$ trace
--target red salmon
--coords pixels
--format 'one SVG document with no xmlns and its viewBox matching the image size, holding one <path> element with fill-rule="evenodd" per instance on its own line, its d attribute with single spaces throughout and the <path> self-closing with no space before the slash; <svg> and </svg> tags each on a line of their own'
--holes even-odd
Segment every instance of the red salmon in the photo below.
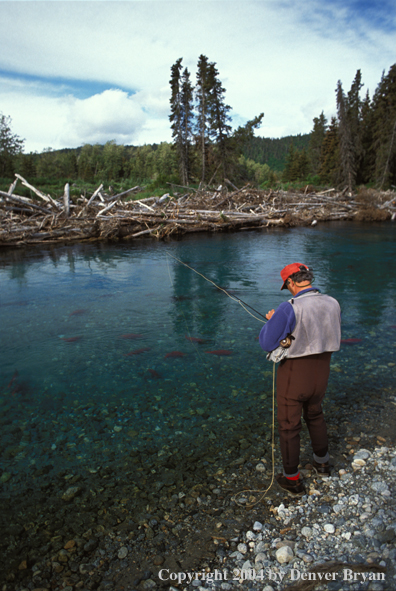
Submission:
<svg viewBox="0 0 396 591">
<path fill-rule="evenodd" d="M 69 316 L 76 316 L 84 314 L 87 312 L 87 309 L 77 309 L 69 314 Z"/>
<path fill-rule="evenodd" d="M 226 350 L 215 350 L 213 351 L 206 351 L 206 353 L 208 353 L 220 356 L 227 356 L 232 354 L 232 351 Z"/>
<path fill-rule="evenodd" d="M 129 356 L 141 354 L 141 353 L 146 352 L 150 350 L 150 348 L 146 347 L 139 349 L 129 352 L 123 355 L 125 356 Z"/>
<path fill-rule="evenodd" d="M 185 338 L 190 341 L 194 343 L 202 344 L 206 342 L 204 339 L 199 338 L 185 335 Z"/>
<path fill-rule="evenodd" d="M 350 345 L 362 342 L 362 339 L 356 338 L 349 338 L 347 339 L 343 339 L 341 340 L 341 344 L 346 344 Z"/>
<path fill-rule="evenodd" d="M 63 341 L 68 342 L 74 342 L 78 341 L 83 338 L 80 336 L 76 336 L 74 337 L 62 338 Z"/>
<path fill-rule="evenodd" d="M 166 358 L 172 358 L 183 357 L 185 354 L 179 351 L 173 351 L 171 352 L 166 354 L 165 357 Z"/>
</svg>

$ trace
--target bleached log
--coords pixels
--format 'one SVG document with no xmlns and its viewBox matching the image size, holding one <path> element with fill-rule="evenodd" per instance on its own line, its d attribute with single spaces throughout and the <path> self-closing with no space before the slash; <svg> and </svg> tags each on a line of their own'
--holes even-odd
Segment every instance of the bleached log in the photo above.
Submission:
<svg viewBox="0 0 396 591">
<path fill-rule="evenodd" d="M 331 192 L 335 191 L 335 189 L 333 188 L 326 190 L 319 193 L 316 194 L 318 195 L 324 195 Z"/>
<path fill-rule="evenodd" d="M 154 202 L 158 201 L 159 198 L 157 197 L 149 197 L 141 199 L 138 201 L 142 203 L 150 202 L 154 201 Z M 132 203 L 136 202 L 134 201 L 135 202 L 130 202 Z"/>
<path fill-rule="evenodd" d="M 8 192 L 9 195 L 12 195 L 16 187 L 18 181 L 17 177 L 12 184 L 10 186 Z"/>
<path fill-rule="evenodd" d="M 229 179 L 225 178 L 224 181 L 234 189 L 234 190 L 239 191 L 238 187 L 235 186 Z"/>
<path fill-rule="evenodd" d="M 8 201 L 15 202 L 26 206 L 27 205 L 32 208 L 35 209 L 39 210 L 47 214 L 51 214 L 54 213 L 49 210 L 35 204 L 29 201 L 28 202 L 26 198 L 20 196 L 12 195 L 12 196 L 7 193 L 0 191 L 0 196 L 5 197 L 5 200 Z"/>
<path fill-rule="evenodd" d="M 140 186 L 136 186 L 134 187 L 129 189 L 121 193 L 115 195 L 112 199 L 116 199 L 118 200 L 119 198 L 129 194 L 130 193 L 137 190 L 140 190 Z"/>
<path fill-rule="evenodd" d="M 96 217 L 103 215 L 103 213 L 104 213 L 110 210 L 117 202 L 121 196 L 123 194 L 120 194 L 112 203 L 103 209 L 99 211 Z"/>
<path fill-rule="evenodd" d="M 103 188 L 103 184 L 101 184 L 94 192 L 91 197 L 88 201 L 86 207 L 88 207 L 96 197 L 97 196 L 98 196 L 100 192 Z"/>
<path fill-rule="evenodd" d="M 6 230 L 2 230 L 0 231 L 0 235 L 5 235 L 11 233 L 15 233 L 20 232 L 22 233 L 26 231 L 32 230 L 35 229 L 31 226 L 20 226 L 16 228 L 11 228 Z"/>
<path fill-rule="evenodd" d="M 384 209 L 391 206 L 392 205 L 396 202 L 396 197 L 395 195 L 392 199 L 383 204 L 379 206 L 379 209 Z"/>
<path fill-rule="evenodd" d="M 0 190 L 0 196 L 8 198 L 8 197 L 11 198 L 16 199 L 16 198 L 22 202 L 29 205 L 33 203 L 33 200 L 29 198 L 17 195 L 12 195 L 8 193 L 6 193 Z"/>
<path fill-rule="evenodd" d="M 137 233 L 131 235 L 130 237 L 135 237 L 146 234 L 154 232 L 160 229 L 161 227 L 161 225 L 154 228 L 152 228 L 147 230 L 141 231 Z"/>
<path fill-rule="evenodd" d="M 103 187 L 103 184 L 101 184 L 95 191 L 90 198 L 87 203 L 77 216 L 77 218 L 81 216 L 87 209 L 91 204 L 95 198 L 100 192 Z"/>
<path fill-rule="evenodd" d="M 46 195 L 27 182 L 21 175 L 17 174 L 15 174 L 16 177 L 21 180 L 22 184 L 31 190 L 38 196 L 55 207 L 58 211 L 59 210 L 59 206 L 58 205 L 51 196 L 47 195 Z"/>
<path fill-rule="evenodd" d="M 69 183 L 66 183 L 64 190 L 64 205 L 65 213 L 66 217 L 69 217 L 70 213 L 70 187 Z"/>
<path fill-rule="evenodd" d="M 134 203 L 138 203 L 143 206 L 149 209 L 149 210 L 154 212 L 154 209 L 146 204 L 139 200 L 135 200 L 137 201 L 134 201 Z"/>
</svg>

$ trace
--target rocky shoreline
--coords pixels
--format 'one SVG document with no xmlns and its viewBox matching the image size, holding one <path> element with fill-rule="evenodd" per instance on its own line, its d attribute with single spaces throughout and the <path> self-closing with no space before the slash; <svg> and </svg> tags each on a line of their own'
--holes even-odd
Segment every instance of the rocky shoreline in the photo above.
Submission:
<svg viewBox="0 0 396 591">
<path fill-rule="evenodd" d="M 206 589 L 269 591 L 281 589 L 310 589 L 392 591 L 396 586 L 396 501 L 394 496 L 396 463 L 396 390 L 385 389 L 380 396 L 356 396 L 348 400 L 326 401 L 325 408 L 328 423 L 334 473 L 329 480 L 318 480 L 310 469 L 310 447 L 305 428 L 302 437 L 302 467 L 308 494 L 298 499 L 289 497 L 274 484 L 264 498 L 259 498 L 272 480 L 270 434 L 245 433 L 229 456 L 211 461 L 191 457 L 191 472 L 183 478 L 164 464 L 160 490 L 155 490 L 156 473 L 150 481 L 150 471 L 161 469 L 150 464 L 144 473 L 145 458 L 132 458 L 131 472 L 120 473 L 108 467 L 86 481 L 79 474 L 69 475 L 60 498 L 59 483 L 43 475 L 30 490 L 14 491 L 11 499 L 2 494 L 3 519 L 1 543 L 2 563 L 1 571 L 2 591 L 54 590 L 151 591 L 170 588 L 190 591 Z M 131 502 L 127 483 L 134 471 L 140 473 L 140 491 Z M 280 458 L 276 445 L 275 474 L 280 471 Z M 257 503 L 249 509 L 246 504 Z"/>
</svg>

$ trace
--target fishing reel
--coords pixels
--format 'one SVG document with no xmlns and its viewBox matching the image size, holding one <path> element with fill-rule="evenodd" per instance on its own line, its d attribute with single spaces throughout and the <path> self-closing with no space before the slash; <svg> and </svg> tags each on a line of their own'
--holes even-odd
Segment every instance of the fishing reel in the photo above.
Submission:
<svg viewBox="0 0 396 591">
<path fill-rule="evenodd" d="M 291 345 L 293 340 L 295 340 L 295 338 L 290 335 L 288 335 L 288 336 L 281 340 L 280 342 L 280 346 L 285 349 L 289 348 Z"/>
</svg>

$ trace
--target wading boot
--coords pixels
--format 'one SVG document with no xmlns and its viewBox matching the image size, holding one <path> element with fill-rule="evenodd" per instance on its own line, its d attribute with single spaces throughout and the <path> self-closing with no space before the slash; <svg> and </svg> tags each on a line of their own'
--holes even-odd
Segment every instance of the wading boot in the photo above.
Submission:
<svg viewBox="0 0 396 591">
<path fill-rule="evenodd" d="M 314 470 L 319 477 L 323 478 L 327 478 L 331 476 L 331 471 L 329 462 L 324 463 L 320 463 L 316 462 L 313 458 L 312 463 L 312 465 Z"/>
<path fill-rule="evenodd" d="M 282 474 L 276 475 L 276 480 L 280 488 L 285 491 L 291 496 L 295 497 L 304 495 L 306 492 L 304 487 L 300 478 L 296 480 L 291 480 Z"/>
</svg>

